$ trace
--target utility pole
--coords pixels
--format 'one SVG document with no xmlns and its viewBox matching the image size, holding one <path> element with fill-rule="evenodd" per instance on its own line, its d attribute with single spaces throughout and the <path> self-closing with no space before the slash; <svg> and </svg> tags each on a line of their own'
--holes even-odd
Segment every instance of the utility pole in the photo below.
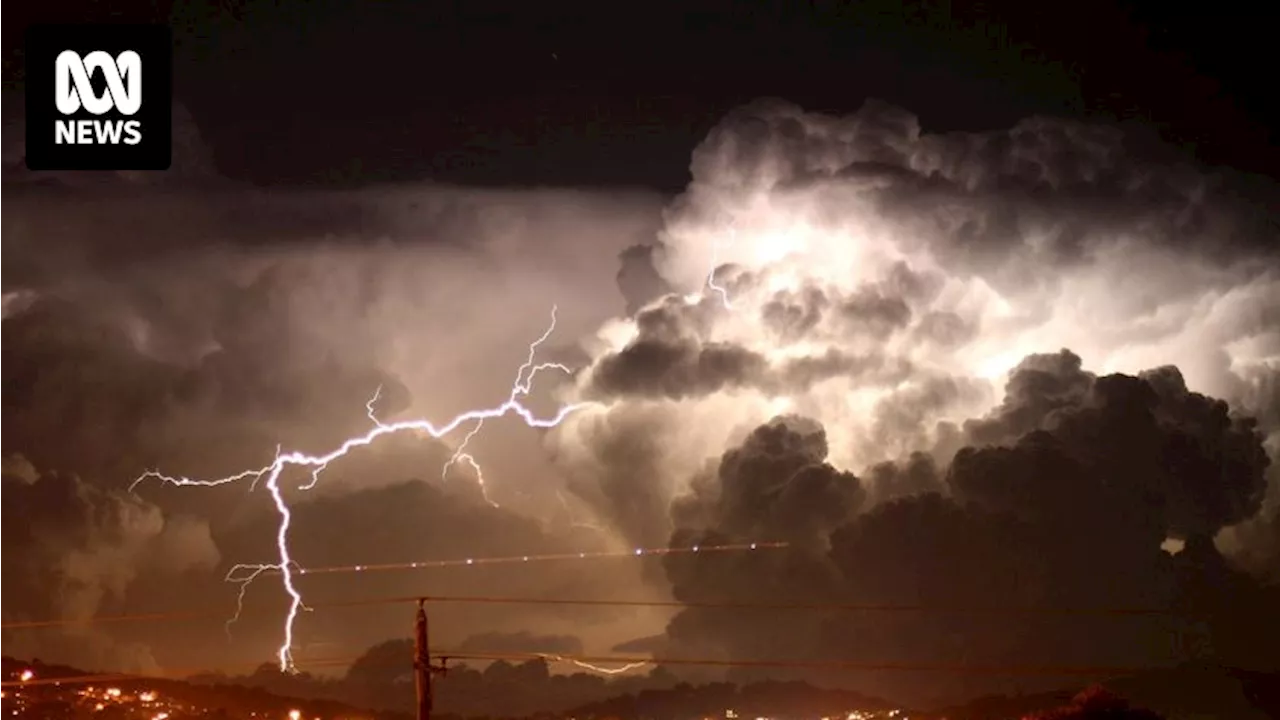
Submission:
<svg viewBox="0 0 1280 720">
<path fill-rule="evenodd" d="M 428 625 L 424 598 L 419 598 L 415 626 L 415 653 L 414 662 L 417 699 L 417 720 L 430 720 L 433 707 L 432 675 L 437 674 L 445 674 L 447 658 L 442 658 L 440 666 L 433 666 L 430 659 Z"/>
</svg>

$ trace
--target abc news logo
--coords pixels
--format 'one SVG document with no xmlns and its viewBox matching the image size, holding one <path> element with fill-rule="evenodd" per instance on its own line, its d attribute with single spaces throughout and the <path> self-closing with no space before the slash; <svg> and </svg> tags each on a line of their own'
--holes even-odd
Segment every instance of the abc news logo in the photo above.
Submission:
<svg viewBox="0 0 1280 720">
<path fill-rule="evenodd" d="M 141 85 L 142 62 L 137 52 L 127 51 L 114 58 L 102 51 L 96 51 L 83 58 L 76 52 L 67 49 L 57 57 L 55 65 L 55 85 L 56 107 L 63 115 L 72 116 L 82 109 L 99 116 L 114 110 L 125 116 L 134 116 L 142 105 Z M 137 120 L 95 120 L 56 120 L 55 125 L 55 142 L 59 144 L 120 144 L 137 145 L 141 140 L 141 122 Z M 97 97 L 91 81 L 91 73 L 100 70 L 104 74 L 107 92 Z"/>
<path fill-rule="evenodd" d="M 31 170 L 167 170 L 171 163 L 172 128 L 171 51 L 170 30 L 165 26 L 109 25 L 65 26 L 34 26 L 27 32 L 26 55 L 27 143 L 26 163 Z"/>
</svg>

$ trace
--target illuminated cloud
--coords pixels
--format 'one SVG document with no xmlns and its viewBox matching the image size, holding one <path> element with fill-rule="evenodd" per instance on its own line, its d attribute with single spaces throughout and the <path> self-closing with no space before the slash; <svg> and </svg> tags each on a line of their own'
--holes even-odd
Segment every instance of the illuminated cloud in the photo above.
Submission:
<svg viewBox="0 0 1280 720">
<path fill-rule="evenodd" d="M 925 451 L 942 464 L 962 445 L 959 426 L 997 405 L 1008 372 L 1030 355 L 1066 349 L 1096 373 L 1133 372 L 1175 365 L 1188 388 L 1248 406 L 1280 362 L 1280 272 L 1265 241 L 1274 238 L 1275 219 L 1259 191 L 1229 176 L 1202 173 L 1169 155 L 1135 148 L 1118 129 L 1037 117 L 1002 132 L 929 134 L 909 112 L 875 101 L 845 118 L 809 113 L 784 101 L 760 101 L 731 112 L 693 153 L 691 186 L 667 208 L 666 224 L 649 255 L 658 281 L 647 274 L 642 250 L 627 251 L 622 277 L 635 314 L 608 323 L 586 346 L 595 361 L 578 378 L 577 396 L 609 399 L 608 409 L 575 417 L 549 440 L 567 473 L 578 473 L 574 458 L 594 455 L 591 438 L 625 416 L 634 440 L 661 447 L 662 458 L 645 459 L 663 479 L 647 481 L 671 498 L 710 460 L 778 412 L 794 412 L 818 420 L 831 438 L 830 463 L 857 473 Z M 592 466 L 608 486 L 611 469 L 597 457 Z M 643 405 L 650 425 L 634 424 Z"/>
<path fill-rule="evenodd" d="M 1280 432 L 1276 387 L 1280 367 L 1280 266 L 1267 242 L 1275 239 L 1274 197 L 1227 174 L 1205 174 L 1168 155 L 1139 150 L 1115 129 L 1047 118 L 1031 118 L 1004 132 L 929 135 L 909 112 L 873 101 L 846 118 L 817 115 L 781 101 L 763 101 L 732 112 L 694 152 L 691 187 L 672 203 L 649 259 L 662 282 L 628 282 L 629 316 L 609 322 L 584 345 L 593 359 L 570 396 L 602 399 L 607 405 L 572 418 L 547 441 L 578 494 L 622 534 L 647 537 L 668 526 L 673 546 L 779 536 L 794 542 L 787 552 L 717 561 L 675 556 L 664 562 L 675 596 L 680 599 L 1059 606 L 1219 608 L 1219 620 L 1190 632 L 1176 620 L 1044 619 L 797 612 L 767 623 L 703 608 L 686 609 L 670 621 L 662 647 L 673 654 L 739 657 L 852 657 L 874 662 L 924 662 L 959 656 L 973 662 L 1160 664 L 1186 659 L 1167 648 L 1169 634 L 1191 632 L 1221 657 L 1265 666 L 1278 658 L 1246 643 L 1275 594 L 1231 567 L 1232 562 L 1265 578 L 1274 559 L 1275 455 Z M 865 690 L 908 695 L 926 684 L 942 696 L 994 681 L 903 674 L 860 677 Z M 626 278 L 646 277 L 639 249 L 625 257 Z M 1170 536 L 1186 542 L 1175 558 L 1160 547 Z"/>
</svg>

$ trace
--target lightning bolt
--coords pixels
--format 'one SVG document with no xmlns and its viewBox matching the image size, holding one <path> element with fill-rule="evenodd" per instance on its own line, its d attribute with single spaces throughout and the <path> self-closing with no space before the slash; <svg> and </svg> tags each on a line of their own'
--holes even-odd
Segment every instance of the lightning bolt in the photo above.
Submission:
<svg viewBox="0 0 1280 720">
<path fill-rule="evenodd" d="M 424 419 L 383 422 L 377 418 L 374 407 L 381 392 L 381 387 L 366 404 L 367 414 L 375 426 L 364 434 L 348 438 L 331 451 L 316 455 L 295 451 L 285 453 L 278 448 L 273 462 L 260 468 L 246 470 L 222 478 L 206 480 L 166 475 L 154 470 L 147 471 L 135 479 L 129 488 L 132 493 L 140 483 L 151 479 L 176 486 L 216 486 L 252 479 L 251 490 L 261 479 L 269 492 L 280 518 L 276 536 L 278 562 L 260 565 L 238 565 L 227 575 L 227 580 L 240 585 L 235 619 L 243 605 L 244 593 L 250 583 L 268 570 L 278 571 L 290 602 L 283 629 L 283 639 L 277 654 L 282 671 L 293 672 L 294 625 L 300 611 L 307 609 L 295 584 L 295 562 L 288 543 L 292 514 L 281 489 L 281 478 L 287 468 L 294 467 L 307 469 L 311 480 L 298 488 L 304 490 L 314 487 L 323 471 L 334 461 L 387 435 L 409 431 L 422 432 L 438 440 L 466 423 L 476 423 L 467 440 L 477 432 L 485 421 L 513 414 L 521 418 L 529 427 L 550 428 L 559 424 L 570 414 L 593 403 L 576 403 L 562 406 L 552 417 L 539 417 L 521 403 L 521 398 L 530 392 L 534 378 L 541 371 L 552 369 L 572 373 L 567 367 L 558 363 L 535 363 L 537 349 L 556 330 L 557 308 L 553 305 L 549 327 L 539 338 L 530 344 L 527 359 L 520 367 L 507 399 L 496 407 L 466 411 L 440 426 Z M 465 458 L 478 468 L 473 458 L 465 452 L 466 440 L 449 461 L 454 463 Z"/>
<path fill-rule="evenodd" d="M 518 397 L 527 396 L 531 391 L 534 379 L 538 373 L 548 370 L 557 370 L 566 374 L 572 374 L 572 370 L 561 363 L 535 363 L 537 350 L 550 336 L 554 330 L 556 309 L 553 307 L 551 324 L 543 334 L 529 345 L 526 361 L 519 367 L 508 400 L 515 401 Z M 482 468 L 474 456 L 466 451 L 471 441 L 483 428 L 486 418 L 481 417 L 464 437 L 449 460 L 442 466 L 441 481 L 448 481 L 449 472 L 456 464 L 464 462 L 472 468 L 483 497 L 489 504 L 496 508 L 498 504 L 489 497 Z M 376 401 L 376 396 L 366 406 L 370 418 L 377 424 L 381 424 L 374 414 L 373 405 Z"/>
<path fill-rule="evenodd" d="M 376 416 L 375 406 L 381 395 L 382 387 L 380 384 L 376 389 L 374 394 L 366 403 L 366 415 L 376 427 L 384 425 Z"/>
<path fill-rule="evenodd" d="M 731 302 L 726 288 L 716 283 L 716 274 L 719 267 L 719 255 L 721 244 L 721 240 L 717 240 L 713 243 L 711 267 L 708 273 L 706 283 L 709 288 L 719 294 L 722 300 L 723 305 L 726 310 L 732 310 Z M 736 227 L 731 225 L 729 231 L 731 242 L 736 241 Z"/>
<path fill-rule="evenodd" d="M 717 238 L 712 245 L 712 255 L 704 286 L 720 296 L 723 306 L 727 310 L 733 309 L 727 288 L 719 284 L 716 278 L 720 265 L 719 259 L 721 248 L 725 243 L 723 239 Z M 701 290 L 684 296 L 685 302 L 691 304 L 697 304 L 703 299 L 704 294 Z M 729 235 L 732 242 L 736 242 L 736 229 L 735 222 L 731 219 L 727 221 Z"/>
<path fill-rule="evenodd" d="M 224 624 L 225 633 L 231 638 L 231 628 L 240 618 L 243 612 L 245 595 L 250 584 L 263 573 L 277 569 L 276 564 L 237 564 L 230 569 L 224 578 L 225 582 L 238 585 L 235 613 Z M 241 573 L 245 573 L 242 577 Z"/>
<path fill-rule="evenodd" d="M 553 654 L 537 653 L 537 656 L 547 660 L 561 662 L 567 662 L 584 669 L 606 675 L 618 675 L 652 664 L 651 662 L 632 662 L 616 668 L 607 668 L 576 659 Z"/>
<path fill-rule="evenodd" d="M 441 481 L 447 481 L 450 469 L 460 462 L 465 462 L 470 466 L 475 474 L 478 486 L 485 501 L 495 508 L 500 506 L 489 497 L 482 469 L 473 455 L 465 451 L 471 440 L 483 427 L 484 420 L 480 420 L 464 437 L 462 442 L 458 446 L 454 453 L 444 465 L 441 472 Z"/>
</svg>

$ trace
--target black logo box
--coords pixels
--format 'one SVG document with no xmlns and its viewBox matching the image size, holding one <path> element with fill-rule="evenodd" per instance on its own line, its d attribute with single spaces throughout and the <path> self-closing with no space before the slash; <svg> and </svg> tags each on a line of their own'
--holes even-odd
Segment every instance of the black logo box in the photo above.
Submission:
<svg viewBox="0 0 1280 720">
<path fill-rule="evenodd" d="M 96 25 L 34 25 L 28 28 L 25 39 L 26 165 L 34 171 L 68 171 L 169 170 L 172 159 L 172 33 L 167 25 L 100 24 Z M 55 65 L 57 56 L 67 50 L 75 51 L 83 58 L 93 51 L 104 51 L 114 58 L 124 51 L 135 51 L 141 58 L 141 107 L 135 115 L 126 117 L 113 110 L 101 116 L 94 116 L 82 108 L 73 115 L 64 115 L 57 109 L 55 91 Z M 138 120 L 141 124 L 141 141 L 137 144 L 68 145 L 56 143 L 55 128 L 59 120 Z M 91 78 L 100 95 L 106 85 L 100 71 Z"/>
</svg>

